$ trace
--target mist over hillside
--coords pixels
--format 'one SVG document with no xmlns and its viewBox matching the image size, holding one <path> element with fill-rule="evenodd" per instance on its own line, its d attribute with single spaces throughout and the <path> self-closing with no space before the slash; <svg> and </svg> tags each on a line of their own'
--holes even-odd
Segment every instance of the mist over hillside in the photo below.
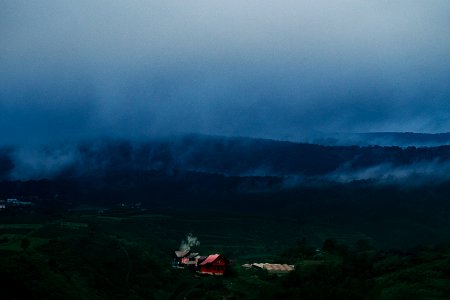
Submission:
<svg viewBox="0 0 450 300">
<path fill-rule="evenodd" d="M 313 181 L 350 182 L 356 180 L 369 180 L 392 183 L 413 180 L 415 184 L 420 181 L 447 181 L 450 168 L 450 146 L 423 147 L 375 146 L 336 146 L 247 138 L 192 135 L 175 137 L 146 140 L 101 139 L 61 145 L 56 144 L 33 148 L 21 147 L 5 147 L 0 150 L 0 177 L 4 180 L 15 180 L 94 177 L 101 178 L 115 174 L 132 174 L 146 172 L 159 172 L 170 175 L 180 172 L 198 172 L 226 176 L 259 177 L 271 176 L 290 179 L 291 184 Z"/>
<path fill-rule="evenodd" d="M 365 133 L 318 133 L 304 137 L 303 141 L 314 144 L 333 146 L 348 146 L 352 145 L 365 146 L 375 145 L 382 146 L 392 146 L 407 147 L 411 146 L 418 147 L 435 147 L 450 144 L 450 133 L 426 133 L 404 132 L 369 132 Z"/>
<path fill-rule="evenodd" d="M 47 214 L 61 214 L 81 207 L 134 209 L 136 204 L 141 208 L 157 213 L 194 214 L 202 213 L 250 215 L 291 218 L 300 223 L 325 223 L 332 227 L 344 226 L 350 231 L 359 228 L 379 245 L 384 247 L 412 245 L 422 242 L 434 242 L 444 240 L 448 222 L 450 183 L 450 146 L 429 147 L 367 146 L 330 146 L 259 139 L 191 135 L 141 141 L 110 139 L 94 140 L 70 144 L 48 146 L 34 149 L 9 147 L 2 150 L 1 162 L 0 199 L 16 198 L 34 201 L 37 212 Z"/>
<path fill-rule="evenodd" d="M 107 206 L 125 202 L 138 203 L 152 209 L 178 209 L 182 203 L 190 203 L 185 209 L 192 211 L 225 210 L 231 212 L 253 212 L 301 215 L 305 212 L 316 216 L 332 214 L 345 218 L 377 211 L 381 214 L 403 214 L 406 203 L 412 204 L 414 213 L 424 214 L 424 205 L 431 215 L 436 215 L 435 208 L 447 207 L 446 201 L 450 184 L 450 146 L 425 147 L 371 146 L 331 146 L 260 139 L 195 135 L 184 135 L 175 137 L 144 140 L 105 139 L 90 140 L 78 143 L 55 144 L 35 148 L 19 147 L 3 147 L 0 152 L 0 198 L 38 199 L 52 203 L 40 206 L 58 210 L 61 206 L 67 208 L 83 204 Z"/>
</svg>

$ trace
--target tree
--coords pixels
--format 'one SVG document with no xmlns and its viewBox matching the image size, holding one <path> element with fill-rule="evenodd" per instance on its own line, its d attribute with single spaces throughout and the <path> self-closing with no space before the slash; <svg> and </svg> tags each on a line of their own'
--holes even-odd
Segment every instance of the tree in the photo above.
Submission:
<svg viewBox="0 0 450 300">
<path fill-rule="evenodd" d="M 326 252 L 333 253 L 331 252 L 336 252 L 338 247 L 338 244 L 336 240 L 331 238 L 329 238 L 325 240 L 322 247 L 322 250 Z"/>
<path fill-rule="evenodd" d="M 23 238 L 21 242 L 21 247 L 24 251 L 28 249 L 30 245 L 30 240 L 27 238 Z"/>
</svg>

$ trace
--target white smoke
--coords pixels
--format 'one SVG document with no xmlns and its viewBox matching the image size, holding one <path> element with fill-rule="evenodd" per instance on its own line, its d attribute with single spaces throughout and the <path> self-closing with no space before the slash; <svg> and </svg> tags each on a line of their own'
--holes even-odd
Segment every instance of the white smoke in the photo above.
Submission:
<svg viewBox="0 0 450 300">
<path fill-rule="evenodd" d="M 191 233 L 190 233 L 186 235 L 186 239 L 181 242 L 179 250 L 182 251 L 187 251 L 191 249 L 191 247 L 198 246 L 200 245 L 200 242 L 197 237 L 196 237 Z"/>
</svg>

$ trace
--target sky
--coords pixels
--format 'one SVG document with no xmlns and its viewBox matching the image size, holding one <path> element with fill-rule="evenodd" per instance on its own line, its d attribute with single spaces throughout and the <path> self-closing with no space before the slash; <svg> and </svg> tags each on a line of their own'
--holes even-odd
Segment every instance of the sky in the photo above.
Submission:
<svg viewBox="0 0 450 300">
<path fill-rule="evenodd" d="M 191 133 L 297 140 L 313 133 L 403 131 L 436 133 L 450 131 L 450 0 L 419 1 L 415 0 L 339 0 L 217 1 L 213 0 L 181 1 L 137 1 L 0 0 L 0 132 L 2 144 L 43 143 L 54 141 L 70 141 L 100 136 L 136 138 Z"/>
</svg>

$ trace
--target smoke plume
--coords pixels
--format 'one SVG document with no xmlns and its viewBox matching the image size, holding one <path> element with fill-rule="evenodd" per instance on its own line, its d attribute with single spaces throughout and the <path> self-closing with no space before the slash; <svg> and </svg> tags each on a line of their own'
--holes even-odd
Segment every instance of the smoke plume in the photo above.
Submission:
<svg viewBox="0 0 450 300">
<path fill-rule="evenodd" d="M 200 242 L 197 237 L 196 237 L 191 233 L 190 233 L 186 235 L 186 239 L 181 242 L 180 247 L 180 251 L 187 251 L 191 249 L 191 247 L 198 246 L 200 245 Z"/>
</svg>

